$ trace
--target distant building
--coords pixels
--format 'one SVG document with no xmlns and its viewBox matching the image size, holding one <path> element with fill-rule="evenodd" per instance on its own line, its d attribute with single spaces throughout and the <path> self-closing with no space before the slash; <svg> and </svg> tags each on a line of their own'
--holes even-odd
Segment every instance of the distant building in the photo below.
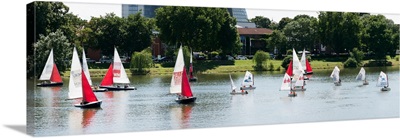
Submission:
<svg viewBox="0 0 400 138">
<path fill-rule="evenodd" d="M 240 36 L 240 40 L 242 43 L 242 47 L 241 51 L 242 55 L 254 55 L 257 50 L 266 50 L 266 44 L 265 40 L 262 40 L 262 38 L 266 38 L 266 36 L 272 34 L 273 30 L 265 28 L 237 28 L 238 32 Z"/>
<path fill-rule="evenodd" d="M 249 22 L 248 20 L 247 13 L 245 8 L 228 8 L 228 12 L 229 12 L 231 16 L 235 17 L 237 22 L 239 23 L 240 22 Z"/>
<path fill-rule="evenodd" d="M 145 5 L 136 5 L 122 4 L 122 17 L 127 17 L 131 14 L 135 14 L 141 11 L 142 13 L 140 14 L 144 17 L 150 18 L 154 18 L 155 16 L 155 10 L 162 6 Z"/>
</svg>

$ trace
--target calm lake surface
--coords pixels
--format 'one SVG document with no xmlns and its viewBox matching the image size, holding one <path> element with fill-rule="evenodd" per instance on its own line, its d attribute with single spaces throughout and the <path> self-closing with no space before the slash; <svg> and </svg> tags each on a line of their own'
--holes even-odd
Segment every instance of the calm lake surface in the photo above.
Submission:
<svg viewBox="0 0 400 138">
<path fill-rule="evenodd" d="M 247 95 L 230 95 L 230 82 L 228 74 L 198 74 L 198 82 L 191 83 L 192 90 L 197 99 L 196 103 L 192 105 L 180 105 L 174 102 L 176 96 L 168 93 L 171 79 L 171 75 L 159 76 L 134 76 L 130 78 L 132 86 L 136 86 L 139 90 L 98 92 L 94 93 L 98 99 L 103 101 L 100 109 L 83 109 L 72 106 L 81 100 L 65 100 L 68 96 L 68 79 L 64 79 L 64 85 L 60 87 L 34 87 L 35 82 L 28 79 L 28 93 L 33 93 L 33 96 L 28 96 L 28 100 L 34 100 L 34 105 L 28 105 L 35 107 L 32 114 L 34 119 L 34 135 L 39 136 L 68 135 L 102 133 L 162 130 L 194 128 L 205 128 L 239 126 L 310 122 L 345 120 L 399 117 L 399 68 L 390 67 L 388 68 L 365 68 L 369 85 L 362 86 L 362 82 L 354 81 L 360 69 L 341 69 L 340 76 L 342 80 L 342 86 L 335 86 L 330 76 L 332 70 L 322 70 L 316 71 L 311 76 L 306 86 L 307 90 L 303 92 L 297 92 L 297 97 L 288 97 L 288 91 L 279 91 L 280 85 L 284 75 L 283 72 L 254 72 L 256 89 Z M 391 91 L 382 93 L 376 85 L 377 79 L 381 70 L 388 74 Z M 235 84 L 239 86 L 244 76 L 244 72 L 231 74 Z M 93 84 L 99 84 L 102 78 L 92 78 Z"/>
</svg>

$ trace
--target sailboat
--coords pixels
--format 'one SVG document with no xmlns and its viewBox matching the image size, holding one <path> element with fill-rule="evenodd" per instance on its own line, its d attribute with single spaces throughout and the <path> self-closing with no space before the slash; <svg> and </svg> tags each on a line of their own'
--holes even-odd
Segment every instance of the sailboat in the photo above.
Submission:
<svg viewBox="0 0 400 138">
<path fill-rule="evenodd" d="M 114 48 L 114 59 L 113 63 L 111 63 L 105 76 L 100 84 L 99 88 L 106 88 L 109 90 L 136 90 L 136 88 L 135 87 L 131 87 L 128 85 L 130 82 L 128 77 L 126 73 L 120 58 L 116 48 Z M 125 84 L 122 88 L 120 85 L 114 86 L 113 86 L 115 83 Z"/>
<path fill-rule="evenodd" d="M 336 87 L 337 86 L 341 86 L 341 81 L 339 77 L 340 70 L 336 65 L 330 76 L 333 80 Z"/>
<path fill-rule="evenodd" d="M 80 104 L 76 104 L 74 105 L 75 107 L 88 108 L 99 108 L 101 105 L 102 101 L 100 100 L 98 100 L 89 84 L 89 83 L 84 72 L 83 73 L 83 69 L 81 72 L 81 78 L 82 84 L 81 82 L 82 92 L 82 97 L 83 95 L 82 102 Z"/>
<path fill-rule="evenodd" d="M 300 73 L 300 74 L 295 83 L 294 84 L 294 88 L 293 86 L 292 91 L 304 91 L 307 89 L 303 86 L 305 86 L 304 81 L 305 83 L 303 74 Z"/>
<path fill-rule="evenodd" d="M 229 74 L 231 85 L 231 93 L 229 94 L 248 94 L 248 92 L 243 90 L 240 91 L 242 92 L 237 92 L 236 89 L 236 87 L 232 79 L 231 74 Z"/>
<path fill-rule="evenodd" d="M 71 67 L 70 71 L 69 86 L 68 99 L 71 99 L 82 98 L 83 95 L 82 90 L 82 70 L 76 48 L 74 46 L 73 51 L 73 53 Z"/>
<path fill-rule="evenodd" d="M 103 92 L 108 90 L 105 88 L 99 88 L 98 86 L 93 86 L 91 78 L 90 75 L 90 73 L 88 67 L 86 58 L 84 48 L 82 51 L 82 68 L 85 74 L 86 75 L 90 86 L 92 86 L 93 91 L 96 92 Z"/>
<path fill-rule="evenodd" d="M 312 74 L 313 72 L 313 71 L 309 62 L 307 58 L 306 57 L 305 49 L 303 49 L 302 56 L 300 61 L 303 69 L 304 69 L 304 74 Z"/>
<path fill-rule="evenodd" d="M 292 82 L 290 77 L 286 72 L 283 78 L 281 86 L 280 91 L 288 91 L 286 90 L 290 91 L 288 95 L 290 97 L 294 97 L 298 95 L 292 90 Z"/>
<path fill-rule="evenodd" d="M 40 80 L 43 82 L 37 84 L 37 86 L 43 87 L 50 86 L 59 86 L 63 85 L 63 83 L 60 75 L 56 65 L 54 61 L 53 54 L 53 49 L 51 49 L 50 53 L 43 70 L 41 75 L 39 79 Z"/>
<path fill-rule="evenodd" d="M 193 74 L 193 64 L 192 55 L 193 55 L 191 50 L 190 57 L 190 65 L 189 72 L 190 76 L 189 74 L 189 80 L 190 82 L 197 81 L 197 76 L 196 78 Z"/>
<path fill-rule="evenodd" d="M 292 59 L 286 72 L 288 75 L 292 77 L 292 80 L 297 80 L 297 79 L 299 76 L 299 74 L 304 74 L 305 72 L 302 66 L 300 61 L 297 56 L 295 49 L 293 47 L 292 58 Z M 305 77 L 304 80 L 308 80 L 310 78 Z"/>
<path fill-rule="evenodd" d="M 385 74 L 385 73 L 381 71 L 379 77 L 378 76 L 378 81 L 376 86 L 380 87 L 384 87 L 380 89 L 382 90 L 380 91 L 389 91 L 392 89 L 390 88 L 389 87 L 389 82 L 387 74 Z"/>
<path fill-rule="evenodd" d="M 363 85 L 369 85 L 369 83 L 366 79 L 366 73 L 363 67 L 360 69 L 360 71 L 356 77 L 356 80 L 359 81 L 363 81 Z"/>
<path fill-rule="evenodd" d="M 246 71 L 246 72 L 241 85 L 240 90 L 253 90 L 257 87 L 254 86 L 254 75 L 248 71 Z"/>
<path fill-rule="evenodd" d="M 170 89 L 169 93 L 178 95 L 178 97 L 175 101 L 178 103 L 183 104 L 194 103 L 197 98 L 193 96 L 187 76 L 185 67 L 182 49 L 182 46 L 180 46 L 178 53 L 177 59 L 175 65 L 173 75 L 171 81 Z"/>
</svg>

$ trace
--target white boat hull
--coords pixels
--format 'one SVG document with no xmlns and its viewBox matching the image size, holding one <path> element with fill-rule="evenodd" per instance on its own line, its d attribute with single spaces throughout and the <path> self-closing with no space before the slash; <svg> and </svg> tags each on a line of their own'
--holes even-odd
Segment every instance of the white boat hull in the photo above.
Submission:
<svg viewBox="0 0 400 138">
<path fill-rule="evenodd" d="M 240 87 L 240 90 L 252 90 L 256 89 L 256 87 Z"/>
</svg>

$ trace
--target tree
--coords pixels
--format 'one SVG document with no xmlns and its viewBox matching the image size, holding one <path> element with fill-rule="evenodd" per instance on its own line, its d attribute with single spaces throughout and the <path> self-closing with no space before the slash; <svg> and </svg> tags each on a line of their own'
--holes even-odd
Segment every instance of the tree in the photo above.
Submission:
<svg viewBox="0 0 400 138">
<path fill-rule="evenodd" d="M 257 16 L 254 18 L 250 19 L 250 23 L 251 22 L 255 23 L 257 28 L 270 28 L 271 20 L 269 18 L 261 16 Z"/>
<path fill-rule="evenodd" d="M 134 74 L 146 74 L 148 71 L 146 69 L 151 67 L 153 62 L 152 59 L 151 51 L 148 47 L 147 49 L 145 49 L 140 52 L 134 52 L 132 55 L 130 67 L 131 72 Z"/>
<path fill-rule="evenodd" d="M 267 64 L 266 62 L 270 57 L 269 58 L 269 53 L 267 52 L 261 51 L 263 50 L 258 50 L 255 54 L 253 58 L 253 62 L 257 63 L 255 64 L 257 65 L 253 66 L 254 69 L 258 71 L 266 70 L 266 67 L 263 66 Z"/>
<path fill-rule="evenodd" d="M 121 47 L 123 44 L 123 37 L 124 39 L 122 24 L 123 26 L 123 20 L 122 18 L 117 16 L 113 13 L 108 13 L 104 16 L 96 17 L 92 17 L 90 21 L 87 25 L 87 27 L 91 29 L 93 31 L 89 33 L 89 43 L 90 43 L 89 47 L 95 49 L 101 49 L 103 55 L 105 55 L 109 56 L 113 55 L 114 47 L 118 47 L 116 48 L 120 51 L 122 51 Z"/>
<path fill-rule="evenodd" d="M 129 15 L 124 21 L 124 27 L 123 31 L 125 32 L 124 36 L 124 40 L 123 45 L 119 48 L 123 51 L 125 51 L 125 55 L 126 54 L 130 55 L 133 51 L 141 51 L 151 45 L 151 38 L 153 26 L 151 25 L 150 20 L 145 18 L 140 15 L 142 13 L 138 12 L 140 13 Z"/>
<path fill-rule="evenodd" d="M 61 74 L 67 69 L 70 63 L 65 61 L 68 61 L 70 60 L 72 56 L 72 51 L 73 47 L 64 34 L 59 30 L 55 31 L 57 32 L 48 33 L 50 34 L 46 36 L 40 34 L 40 39 L 34 45 L 35 52 L 36 54 L 29 57 L 27 58 L 29 59 L 33 59 L 34 63 L 27 63 L 30 68 L 30 69 L 28 74 L 32 74 L 36 76 L 33 77 L 38 77 L 40 72 L 43 68 L 44 67 L 50 53 L 51 49 L 53 49 L 54 57 L 53 57 L 58 69 Z M 35 72 L 35 68 L 36 70 L 36 75 Z"/>
<path fill-rule="evenodd" d="M 386 55 L 392 51 L 395 51 L 398 46 L 398 45 L 395 44 L 399 42 L 393 42 L 391 41 L 396 40 L 392 37 L 396 35 L 390 27 L 390 24 L 388 24 L 387 19 L 382 15 L 371 15 L 367 17 L 366 17 L 364 22 L 365 24 L 365 32 L 363 41 L 368 48 L 368 49 L 372 51 L 374 55 L 373 59 L 379 62 L 386 62 Z M 397 36 L 398 36 L 398 32 L 397 31 Z"/>
<path fill-rule="evenodd" d="M 274 30 L 273 32 L 267 40 L 267 49 L 268 49 L 275 52 L 274 49 L 277 49 L 277 53 L 273 53 L 278 55 L 278 58 L 281 58 L 283 53 L 281 52 L 285 52 L 287 48 L 286 46 L 287 40 L 286 36 L 280 31 L 278 30 Z"/>
<path fill-rule="evenodd" d="M 289 47 L 297 49 L 305 49 L 303 48 L 309 49 L 313 49 L 315 44 L 317 40 L 316 38 L 317 34 L 316 35 L 317 29 L 316 27 L 317 19 L 312 17 L 306 16 L 296 16 L 295 20 L 294 20 L 287 24 L 283 30 L 284 33 L 288 40 L 287 44 L 288 44 Z"/>
<path fill-rule="evenodd" d="M 294 19 L 292 19 L 288 17 L 285 17 L 281 19 L 278 24 L 278 30 L 284 30 L 282 29 L 286 27 L 285 26 L 293 20 Z"/>
<path fill-rule="evenodd" d="M 167 6 L 156 9 L 156 24 L 160 30 L 160 38 L 166 43 L 172 45 L 186 45 L 191 47 L 195 51 L 215 51 L 219 50 L 224 46 L 236 46 L 238 39 L 235 26 L 235 22 L 233 22 L 226 8 L 210 8 L 186 7 Z M 228 37 L 234 42 L 226 42 L 226 40 L 221 40 L 222 36 L 219 35 L 233 35 Z M 229 53 L 227 51 L 223 51 L 223 53 Z M 234 49 L 233 47 L 230 49 Z"/>
<path fill-rule="evenodd" d="M 320 12 L 319 16 L 318 29 L 319 38 L 323 44 L 333 50 L 334 52 L 339 53 L 346 52 L 351 49 L 360 47 L 361 43 L 361 27 L 359 15 L 358 13 L 331 12 Z"/>
</svg>

